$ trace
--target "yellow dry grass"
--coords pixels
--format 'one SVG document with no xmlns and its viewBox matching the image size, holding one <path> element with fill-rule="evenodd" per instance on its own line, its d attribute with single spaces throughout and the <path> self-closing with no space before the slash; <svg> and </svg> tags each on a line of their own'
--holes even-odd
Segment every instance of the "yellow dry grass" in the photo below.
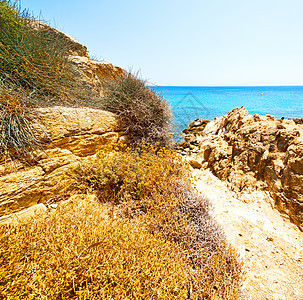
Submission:
<svg viewBox="0 0 303 300">
<path fill-rule="evenodd" d="M 0 228 L 0 291 L 1 299 L 185 299 L 187 278 L 184 267 L 173 244 L 163 240 L 159 235 L 152 235 L 142 230 L 137 222 L 132 222 L 126 219 L 108 218 L 107 210 L 96 201 L 90 201 L 86 200 L 71 202 L 61 206 L 53 213 L 43 217 L 32 219 L 16 226 L 4 226 Z"/>
</svg>

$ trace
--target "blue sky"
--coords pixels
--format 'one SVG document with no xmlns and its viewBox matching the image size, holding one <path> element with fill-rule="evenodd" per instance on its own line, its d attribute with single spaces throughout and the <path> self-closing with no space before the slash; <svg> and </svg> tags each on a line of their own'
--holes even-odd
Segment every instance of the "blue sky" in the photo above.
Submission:
<svg viewBox="0 0 303 300">
<path fill-rule="evenodd" d="M 126 69 L 141 70 L 142 77 L 157 85 L 186 85 L 209 86 L 240 85 L 303 85 L 303 40 L 302 36 L 303 26 L 303 0 L 297 0 L 173 0 L 156 0 L 152 1 L 136 0 L 92 0 L 88 1 L 70 0 L 21 0 L 22 7 L 27 8 L 37 16 L 41 12 L 44 19 L 75 38 L 88 47 L 90 55 L 102 60 L 111 62 Z"/>
</svg>

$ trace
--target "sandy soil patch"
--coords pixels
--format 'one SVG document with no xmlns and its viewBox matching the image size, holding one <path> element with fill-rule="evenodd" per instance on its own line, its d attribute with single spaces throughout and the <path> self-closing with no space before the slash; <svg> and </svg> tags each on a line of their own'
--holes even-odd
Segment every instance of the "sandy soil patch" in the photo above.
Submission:
<svg viewBox="0 0 303 300">
<path fill-rule="evenodd" d="M 223 228 L 230 243 L 238 252 L 244 263 L 244 268 L 247 277 L 244 286 L 249 299 L 299 300 L 303 300 L 303 233 L 297 227 L 284 217 L 275 209 L 273 209 L 272 200 L 266 192 L 256 192 L 250 193 L 246 192 L 236 193 L 228 189 L 227 185 L 216 177 L 208 170 L 192 170 L 197 189 L 209 198 L 213 204 L 214 208 L 213 214 Z"/>
</svg>

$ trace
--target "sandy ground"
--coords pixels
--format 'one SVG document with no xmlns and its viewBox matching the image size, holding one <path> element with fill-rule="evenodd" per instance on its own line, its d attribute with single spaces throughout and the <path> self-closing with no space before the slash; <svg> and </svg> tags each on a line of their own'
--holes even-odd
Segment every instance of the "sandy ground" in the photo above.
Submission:
<svg viewBox="0 0 303 300">
<path fill-rule="evenodd" d="M 208 170 L 192 170 L 198 190 L 207 196 L 213 204 L 214 208 L 213 214 L 225 231 L 228 240 L 233 247 L 237 250 L 244 262 L 244 269 L 246 273 L 246 280 L 244 284 L 248 299 L 260 299 L 303 300 L 303 233 L 297 227 L 281 216 L 277 210 L 272 208 L 272 200 L 267 193 L 263 192 L 244 193 L 246 192 L 236 193 L 228 189 L 226 184 L 218 179 Z"/>
</svg>

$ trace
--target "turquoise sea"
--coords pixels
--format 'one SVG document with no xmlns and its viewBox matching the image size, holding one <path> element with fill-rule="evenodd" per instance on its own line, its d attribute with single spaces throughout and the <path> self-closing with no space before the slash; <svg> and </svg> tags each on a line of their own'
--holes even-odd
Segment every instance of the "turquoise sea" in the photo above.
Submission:
<svg viewBox="0 0 303 300">
<path fill-rule="evenodd" d="M 178 128 L 177 131 L 181 131 L 193 120 L 200 118 L 211 120 L 217 117 L 223 116 L 231 110 L 236 107 L 244 106 L 251 115 L 257 113 L 261 115 L 271 114 L 277 118 L 285 117 L 286 118 L 303 118 L 303 86 L 266 86 L 216 87 L 168 86 L 153 86 L 152 88 L 159 94 L 161 94 L 171 105 L 174 113 L 175 123 Z"/>
</svg>

